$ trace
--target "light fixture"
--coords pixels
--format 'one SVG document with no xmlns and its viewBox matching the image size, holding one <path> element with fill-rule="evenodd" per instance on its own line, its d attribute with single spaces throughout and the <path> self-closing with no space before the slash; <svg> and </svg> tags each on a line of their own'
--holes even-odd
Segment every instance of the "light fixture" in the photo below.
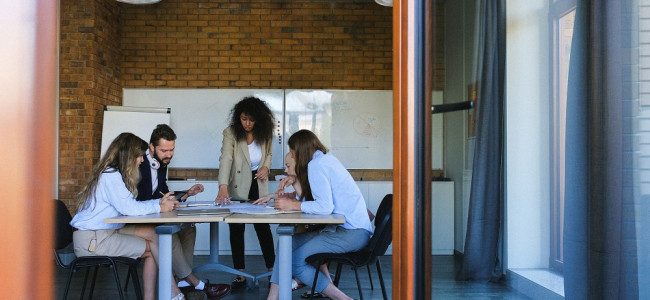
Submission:
<svg viewBox="0 0 650 300">
<path fill-rule="evenodd" d="M 116 1 L 130 4 L 141 5 L 152 4 L 160 2 L 162 0 L 118 0 Z"/>
<path fill-rule="evenodd" d="M 375 0 L 376 3 L 383 6 L 392 7 L 393 5 L 393 0 Z"/>
</svg>

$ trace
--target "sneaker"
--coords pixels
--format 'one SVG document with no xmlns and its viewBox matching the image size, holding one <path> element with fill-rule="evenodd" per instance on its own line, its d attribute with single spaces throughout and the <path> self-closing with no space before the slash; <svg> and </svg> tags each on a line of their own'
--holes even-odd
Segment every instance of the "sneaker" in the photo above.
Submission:
<svg viewBox="0 0 650 300">
<path fill-rule="evenodd" d="M 322 294 L 318 292 L 314 292 L 312 299 L 313 298 L 324 298 L 326 297 Z M 301 296 L 301 298 L 305 298 L 306 299 L 310 298 L 310 292 L 308 291 L 309 292 L 304 292 Z"/>
</svg>

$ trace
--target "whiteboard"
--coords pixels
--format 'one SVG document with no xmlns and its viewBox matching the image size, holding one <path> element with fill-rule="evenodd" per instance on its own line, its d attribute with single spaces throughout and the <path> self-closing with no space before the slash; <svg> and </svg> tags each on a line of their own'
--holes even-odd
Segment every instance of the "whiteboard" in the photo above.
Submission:
<svg viewBox="0 0 650 300">
<path fill-rule="evenodd" d="M 272 169 L 284 169 L 283 158 L 287 151 L 285 143 L 290 135 L 300 129 L 308 129 L 314 131 L 322 141 L 343 164 L 348 169 L 392 169 L 393 137 L 392 90 L 299 90 L 207 89 L 123 89 L 123 104 L 127 106 L 144 107 L 171 107 L 170 125 L 175 131 L 177 136 L 175 156 L 170 165 L 173 168 L 218 168 L 223 129 L 228 125 L 230 112 L 234 104 L 246 96 L 255 96 L 267 102 L 275 116 L 277 125 L 273 139 Z M 432 115 L 432 169 L 443 169 L 443 114 Z M 443 103 L 443 91 L 433 91 L 433 104 Z M 151 131 L 149 128 L 145 139 L 147 142 Z"/>
<path fill-rule="evenodd" d="M 138 110 L 128 111 L 129 107 L 120 107 L 122 111 L 115 111 L 105 110 L 102 133 L 102 139 L 100 157 L 103 155 L 113 139 L 123 132 L 130 132 L 143 139 L 148 145 L 153 129 L 159 124 L 170 124 L 170 114 L 166 112 L 149 112 Z"/>
<path fill-rule="evenodd" d="M 235 104 L 245 97 L 250 96 L 255 96 L 266 102 L 275 116 L 277 127 L 274 131 L 272 157 L 272 169 L 283 169 L 282 138 L 283 90 L 215 89 L 123 89 L 123 105 L 127 106 L 150 107 L 170 107 L 172 111 L 170 125 L 174 130 L 177 136 L 175 154 L 170 164 L 170 168 L 218 168 L 221 151 L 223 130 L 228 126 L 231 111 Z"/>
<path fill-rule="evenodd" d="M 287 90 L 285 97 L 285 135 L 288 139 L 290 135 L 301 129 L 308 129 L 314 132 L 325 146 L 337 157 L 346 168 L 355 169 L 392 169 L 393 149 L 393 138 L 392 91 L 382 90 Z"/>
</svg>

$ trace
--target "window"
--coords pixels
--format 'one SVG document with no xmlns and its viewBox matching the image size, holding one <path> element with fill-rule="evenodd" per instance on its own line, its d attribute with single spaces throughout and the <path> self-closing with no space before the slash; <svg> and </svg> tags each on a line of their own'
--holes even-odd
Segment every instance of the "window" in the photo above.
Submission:
<svg viewBox="0 0 650 300">
<path fill-rule="evenodd" d="M 575 15 L 575 0 L 553 0 L 550 6 L 549 15 L 552 23 L 551 46 L 551 60 L 553 64 L 550 77 L 552 81 L 551 86 L 551 140 L 551 191 L 551 239 L 550 260 L 549 265 L 553 270 L 562 271 L 563 259 L 563 236 L 564 212 L 564 203 L 565 163 L 564 159 L 566 120 L 566 109 L 568 74 Z"/>
</svg>

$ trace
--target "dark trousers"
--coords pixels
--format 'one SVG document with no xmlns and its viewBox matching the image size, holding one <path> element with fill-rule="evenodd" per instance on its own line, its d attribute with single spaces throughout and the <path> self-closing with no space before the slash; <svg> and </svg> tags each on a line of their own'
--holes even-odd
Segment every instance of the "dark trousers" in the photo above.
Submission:
<svg viewBox="0 0 650 300">
<path fill-rule="evenodd" d="M 229 223 L 230 237 L 230 241 L 233 263 L 233 267 L 236 269 L 245 269 L 245 263 L 244 252 L 245 248 L 244 241 L 245 224 L 241 224 Z M 265 224 L 254 224 L 254 226 L 261 248 L 265 262 L 267 268 L 272 268 L 274 264 L 275 258 L 273 239 L 269 223 Z M 257 200 L 259 197 L 259 188 L 255 176 L 256 172 L 254 170 L 253 175 L 252 182 L 248 197 L 249 200 Z"/>
</svg>

